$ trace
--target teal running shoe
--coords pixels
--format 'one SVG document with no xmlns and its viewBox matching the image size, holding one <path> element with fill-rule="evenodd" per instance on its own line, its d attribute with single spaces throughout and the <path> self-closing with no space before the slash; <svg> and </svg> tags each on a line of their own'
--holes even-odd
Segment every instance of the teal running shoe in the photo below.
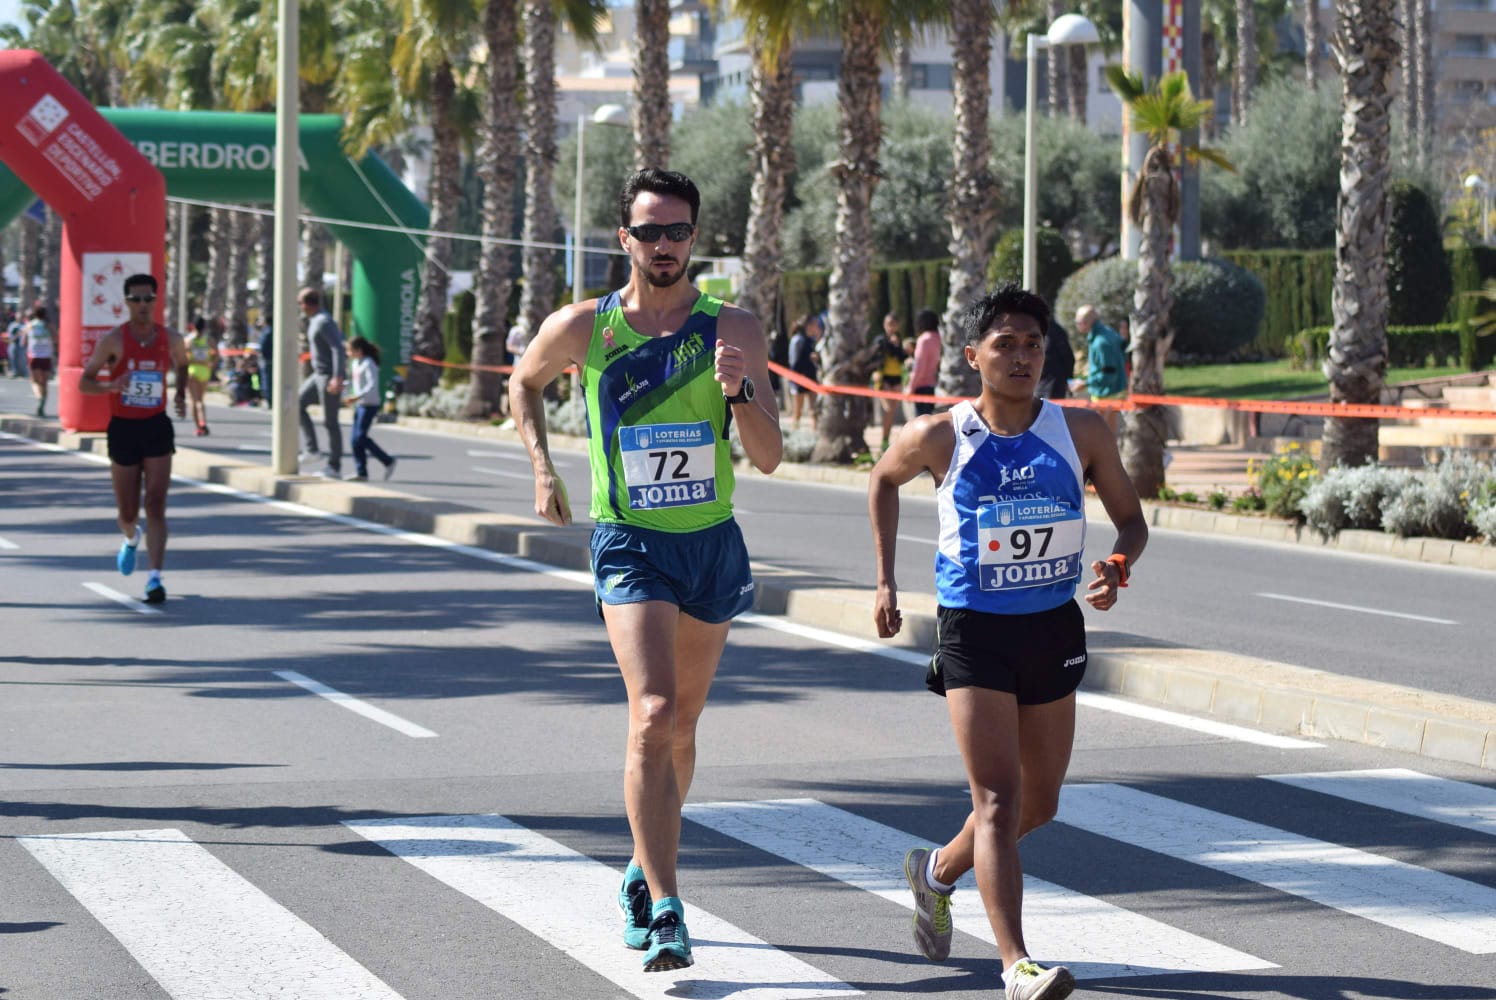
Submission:
<svg viewBox="0 0 1496 1000">
<path fill-rule="evenodd" d="M 158 578 L 149 581 L 145 590 L 144 597 L 145 603 L 154 605 L 164 603 L 167 597 L 166 590 L 161 582 Z"/>
<path fill-rule="evenodd" d="M 677 897 L 668 897 L 654 903 L 652 919 L 649 927 L 648 948 L 644 959 L 643 970 L 648 973 L 678 970 L 690 967 L 693 963 L 689 934 L 683 919 L 684 907 Z"/>
<path fill-rule="evenodd" d="M 642 868 L 632 861 L 626 869 L 618 897 L 619 908 L 624 918 L 624 943 L 626 947 L 635 950 L 644 950 L 647 946 L 652 910 L 651 896 Z"/>
<path fill-rule="evenodd" d="M 125 540 L 121 545 L 117 555 L 117 567 L 120 573 L 125 576 L 131 575 L 135 569 L 137 546 Z"/>
</svg>

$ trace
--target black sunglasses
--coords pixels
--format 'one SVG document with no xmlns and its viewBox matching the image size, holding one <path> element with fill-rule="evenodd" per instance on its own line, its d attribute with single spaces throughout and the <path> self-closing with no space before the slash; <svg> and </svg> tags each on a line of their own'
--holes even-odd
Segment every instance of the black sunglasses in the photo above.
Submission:
<svg viewBox="0 0 1496 1000">
<path fill-rule="evenodd" d="M 696 229 L 692 223 L 680 222 L 666 225 L 654 224 L 643 224 L 624 227 L 631 237 L 646 243 L 658 243 L 663 235 L 673 242 L 683 242 L 689 239 Z"/>
<path fill-rule="evenodd" d="M 155 301 L 157 297 L 155 294 L 147 294 L 143 295 L 125 295 L 126 301 L 134 303 L 151 303 Z"/>
</svg>

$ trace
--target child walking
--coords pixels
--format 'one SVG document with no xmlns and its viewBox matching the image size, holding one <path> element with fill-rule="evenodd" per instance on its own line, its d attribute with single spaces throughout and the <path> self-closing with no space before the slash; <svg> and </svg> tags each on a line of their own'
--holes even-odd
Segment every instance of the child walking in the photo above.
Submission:
<svg viewBox="0 0 1496 1000">
<path fill-rule="evenodd" d="M 361 336 L 356 336 L 348 342 L 348 353 L 353 360 L 351 398 L 355 406 L 352 441 L 356 481 L 368 481 L 367 456 L 372 455 L 384 465 L 384 479 L 389 480 L 397 462 L 374 442 L 369 432 L 380 410 L 379 375 L 380 352 L 374 344 Z"/>
</svg>

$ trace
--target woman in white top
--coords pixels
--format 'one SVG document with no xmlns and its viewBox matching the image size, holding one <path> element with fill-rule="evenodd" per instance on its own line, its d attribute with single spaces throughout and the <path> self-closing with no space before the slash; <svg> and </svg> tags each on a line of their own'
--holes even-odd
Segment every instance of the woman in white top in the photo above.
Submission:
<svg viewBox="0 0 1496 1000">
<path fill-rule="evenodd" d="M 47 310 L 45 306 L 36 306 L 26 332 L 26 347 L 33 392 L 37 399 L 37 417 L 44 417 L 48 385 L 54 368 L 54 341 L 52 333 L 46 322 Z"/>
<path fill-rule="evenodd" d="M 385 466 L 384 479 L 389 480 L 397 462 L 374 442 L 369 432 L 380 410 L 379 373 L 380 352 L 374 344 L 361 336 L 356 336 L 349 341 L 347 351 L 352 360 L 352 386 L 349 395 L 355 407 L 351 442 L 355 465 L 355 481 L 368 481 L 368 458 L 371 454 Z"/>
</svg>

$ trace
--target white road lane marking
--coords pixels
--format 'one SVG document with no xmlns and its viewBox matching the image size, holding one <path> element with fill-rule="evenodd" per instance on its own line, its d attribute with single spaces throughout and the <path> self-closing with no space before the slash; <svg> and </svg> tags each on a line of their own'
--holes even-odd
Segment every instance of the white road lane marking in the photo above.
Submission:
<svg viewBox="0 0 1496 1000">
<path fill-rule="evenodd" d="M 534 478 L 533 473 L 528 473 L 522 474 L 509 471 L 478 466 L 470 466 L 471 470 L 482 474 L 533 482 Z"/>
<path fill-rule="evenodd" d="M 1024 931 L 1029 942 L 1042 942 L 1042 960 L 1066 965 L 1079 979 L 1274 968 L 1273 963 L 1060 886 L 1026 875 L 1024 879 Z M 809 798 L 686 805 L 683 815 L 691 821 L 911 910 L 914 901 L 901 868 L 906 850 L 924 843 L 922 838 Z M 955 928 L 997 947 L 975 887 L 951 896 Z"/>
<path fill-rule="evenodd" d="M 17 550 L 21 547 L 19 545 L 3 537 L 0 537 L 0 550 Z"/>
<path fill-rule="evenodd" d="M 1289 595 L 1266 592 L 1260 592 L 1256 596 L 1269 599 L 1327 608 L 1442 625 L 1459 625 L 1458 621 L 1434 617 L 1364 607 Z"/>
<path fill-rule="evenodd" d="M 1496 889 L 1356 849 L 1311 838 L 1115 784 L 1068 784 L 1061 795 L 1058 821 L 1115 840 L 1273 888 L 1414 935 L 1473 954 L 1496 954 Z"/>
<path fill-rule="evenodd" d="M 302 1000 L 400 1000 L 398 994 L 318 932 L 176 829 L 22 837 L 18 840 L 132 955 L 174 1000 L 212 1000 L 229 997 L 257 1000 L 294 996 Z"/>
<path fill-rule="evenodd" d="M 1393 768 L 1334 772 L 1262 775 L 1265 779 L 1356 802 L 1496 837 L 1496 790 L 1480 785 L 1440 778 L 1407 769 Z"/>
<path fill-rule="evenodd" d="M 99 583 L 90 581 L 83 582 L 82 586 L 99 595 L 124 606 L 138 613 L 146 615 L 162 615 L 164 611 L 146 604 L 141 601 Z"/>
<path fill-rule="evenodd" d="M 291 683 L 355 713 L 414 738 L 432 738 L 438 735 L 434 732 L 366 702 L 358 698 L 323 684 L 298 672 L 288 671 L 273 671 L 278 676 Z"/>
<path fill-rule="evenodd" d="M 803 1000 L 861 995 L 856 989 L 689 903 L 685 914 L 697 967 L 668 975 L 643 973 L 641 953 L 622 947 L 620 917 L 614 903 L 623 873 L 499 815 L 452 815 L 406 819 L 347 821 L 346 827 L 499 914 L 637 998 L 696 996 L 730 997 L 734 1000 Z"/>
</svg>

